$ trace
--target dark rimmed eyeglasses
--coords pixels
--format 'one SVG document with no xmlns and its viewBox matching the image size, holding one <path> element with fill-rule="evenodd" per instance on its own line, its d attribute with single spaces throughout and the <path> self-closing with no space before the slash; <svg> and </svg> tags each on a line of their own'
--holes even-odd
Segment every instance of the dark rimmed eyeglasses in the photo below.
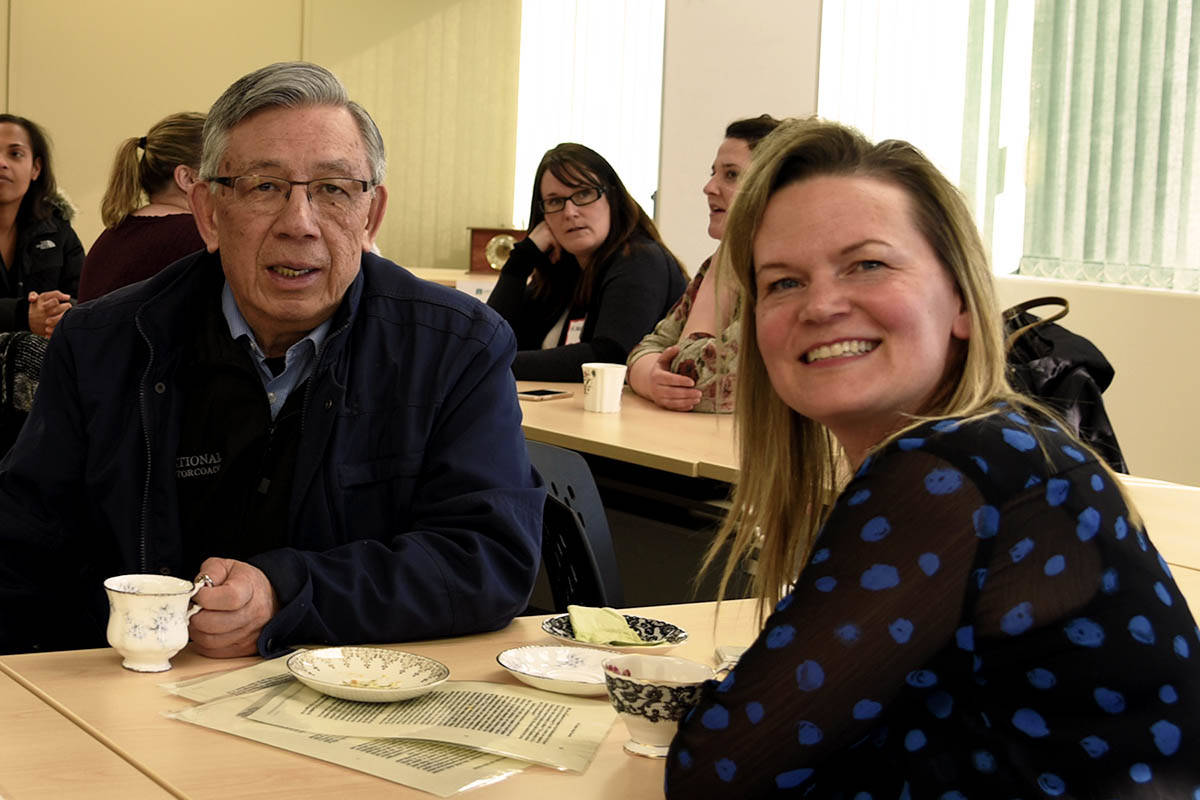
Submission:
<svg viewBox="0 0 1200 800">
<path fill-rule="evenodd" d="M 251 212 L 265 215 L 281 213 L 290 198 L 294 186 L 304 186 L 309 201 L 317 212 L 344 213 L 353 209 L 360 197 L 369 191 L 371 183 L 366 180 L 342 177 L 330 177 L 313 179 L 309 181 L 291 181 L 271 176 L 249 174 L 237 176 L 222 176 L 211 178 L 212 182 L 231 188 L 234 193 L 234 200 Z"/>
<path fill-rule="evenodd" d="M 566 197 L 552 197 L 538 200 L 538 205 L 544 214 L 556 213 L 563 210 L 568 199 L 577 207 L 589 205 L 599 200 L 605 193 L 603 187 L 594 186 L 583 188 Z"/>
</svg>

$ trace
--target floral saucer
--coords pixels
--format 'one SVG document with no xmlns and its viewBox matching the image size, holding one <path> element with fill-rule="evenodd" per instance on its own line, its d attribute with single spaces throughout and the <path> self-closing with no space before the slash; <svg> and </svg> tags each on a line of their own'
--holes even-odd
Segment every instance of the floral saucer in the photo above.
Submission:
<svg viewBox="0 0 1200 800">
<path fill-rule="evenodd" d="M 497 656 L 498 663 L 518 679 L 533 687 L 555 692 L 574 695 L 605 695 L 606 688 L 601 661 L 607 657 L 606 652 L 592 648 L 565 646 L 547 646 L 531 645 L 507 649 Z"/>
<path fill-rule="evenodd" d="M 331 647 L 298 652 L 287 658 L 286 665 L 293 676 L 309 687 L 336 698 L 365 702 L 390 702 L 409 699 L 425 694 L 446 681 L 450 670 L 443 664 L 427 657 L 408 652 L 383 648 L 359 647 Z"/>
<path fill-rule="evenodd" d="M 628 614 L 623 614 L 627 623 L 645 644 L 639 645 L 619 645 L 578 641 L 574 635 L 574 630 L 568 614 L 564 614 L 546 619 L 540 627 L 550 636 L 570 644 L 626 653 L 665 652 L 683 643 L 689 636 L 684 629 L 665 621 Z"/>
</svg>

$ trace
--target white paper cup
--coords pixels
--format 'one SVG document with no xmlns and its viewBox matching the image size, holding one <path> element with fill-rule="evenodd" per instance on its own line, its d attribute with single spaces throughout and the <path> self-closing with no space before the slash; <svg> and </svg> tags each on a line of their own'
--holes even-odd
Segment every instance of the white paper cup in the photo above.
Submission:
<svg viewBox="0 0 1200 800">
<path fill-rule="evenodd" d="M 619 411 L 626 370 L 626 366 L 622 364 L 591 362 L 582 364 L 582 372 L 584 388 L 584 410 L 603 413 L 615 413 Z"/>
</svg>

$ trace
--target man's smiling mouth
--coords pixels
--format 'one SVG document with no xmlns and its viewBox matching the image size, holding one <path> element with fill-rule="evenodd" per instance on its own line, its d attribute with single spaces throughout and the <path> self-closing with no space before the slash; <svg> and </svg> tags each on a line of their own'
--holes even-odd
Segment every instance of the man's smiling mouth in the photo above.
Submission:
<svg viewBox="0 0 1200 800">
<path fill-rule="evenodd" d="M 272 271 L 285 277 L 293 278 L 302 276 L 310 273 L 316 271 L 314 268 L 293 268 L 280 265 L 274 265 L 267 268 Z"/>
</svg>

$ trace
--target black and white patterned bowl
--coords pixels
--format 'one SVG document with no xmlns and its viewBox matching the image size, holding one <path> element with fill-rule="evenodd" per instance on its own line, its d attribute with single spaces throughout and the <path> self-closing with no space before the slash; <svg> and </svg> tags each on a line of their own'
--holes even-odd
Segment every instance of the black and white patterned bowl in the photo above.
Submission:
<svg viewBox="0 0 1200 800">
<path fill-rule="evenodd" d="M 608 656 L 602 663 L 607 690 L 611 704 L 623 719 L 631 737 L 624 745 L 625 749 L 635 754 L 654 757 L 665 756 L 680 719 L 700 700 L 704 681 L 713 678 L 713 670 L 706 665 L 680 658 L 629 654 Z"/>
<path fill-rule="evenodd" d="M 628 614 L 623 615 L 627 623 L 645 644 L 641 645 L 615 645 L 580 641 L 575 638 L 574 630 L 568 614 L 564 614 L 549 618 L 542 623 L 542 630 L 554 638 L 573 644 L 626 653 L 660 653 L 673 649 L 687 640 L 689 634 L 683 629 L 665 621 Z"/>
</svg>

